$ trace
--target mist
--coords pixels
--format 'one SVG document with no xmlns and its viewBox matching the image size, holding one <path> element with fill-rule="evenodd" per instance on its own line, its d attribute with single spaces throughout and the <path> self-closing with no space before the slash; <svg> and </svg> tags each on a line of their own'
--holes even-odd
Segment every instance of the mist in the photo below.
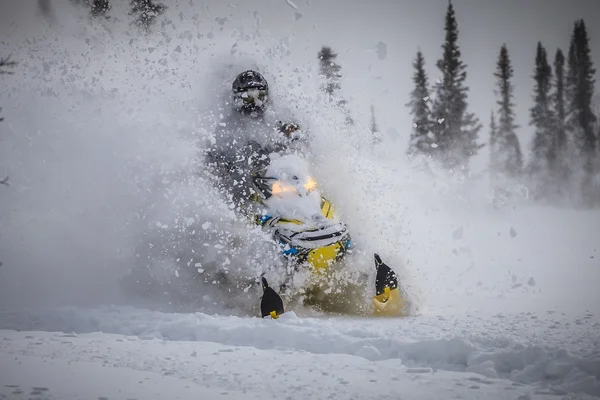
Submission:
<svg viewBox="0 0 600 400">
<path fill-rule="evenodd" d="M 324 100 L 316 57 L 299 60 L 290 56 L 290 38 L 272 35 L 251 9 L 231 27 L 212 18 L 205 7 L 199 11 L 183 2 L 174 2 L 147 36 L 137 33 L 125 17 L 89 21 L 86 9 L 56 1 L 53 21 L 43 20 L 34 3 L 11 6 L 13 24 L 1 26 L 8 38 L 1 48 L 19 62 L 14 75 L 1 77 L 0 103 L 5 121 L 0 124 L 0 174 L 9 174 L 12 185 L 0 189 L 0 308 L 9 310 L 59 306 L 138 305 L 151 308 L 251 314 L 257 298 L 243 290 L 236 301 L 218 291 L 212 281 L 195 283 L 198 273 L 227 267 L 241 278 L 250 280 L 264 269 L 279 266 L 276 250 L 260 231 L 241 219 L 203 173 L 202 152 L 223 115 L 228 112 L 228 89 L 236 74 L 251 67 L 262 71 L 271 85 L 275 110 L 285 118 L 295 119 L 311 137 L 311 159 L 316 179 L 347 221 L 358 246 L 352 262 L 358 269 L 371 269 L 372 252 L 378 252 L 401 276 L 412 297 L 417 312 L 501 311 L 511 307 L 597 309 L 600 298 L 594 286 L 600 269 L 597 250 L 600 233 L 600 212 L 537 206 L 517 182 L 514 197 L 498 205 L 485 175 L 469 180 L 448 176 L 442 171 L 425 172 L 403 157 L 411 124 L 398 123 L 381 144 L 372 145 L 366 98 L 351 104 L 355 126 L 344 125 L 344 113 Z M 114 3 L 114 15 L 126 15 L 126 4 Z M 394 122 L 396 114 L 385 108 L 380 119 Z M 356 75 L 358 67 L 350 62 L 343 67 Z M 315 54 L 323 43 L 312 40 Z M 568 263 L 573 263 L 573 273 L 564 273 Z"/>
</svg>

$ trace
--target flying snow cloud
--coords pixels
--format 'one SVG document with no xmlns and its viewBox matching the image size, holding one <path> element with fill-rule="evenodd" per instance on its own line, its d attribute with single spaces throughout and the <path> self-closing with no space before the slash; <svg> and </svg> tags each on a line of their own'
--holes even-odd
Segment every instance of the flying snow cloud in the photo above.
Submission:
<svg viewBox="0 0 600 400">
<path fill-rule="evenodd" d="M 269 82 L 276 111 L 285 119 L 298 121 L 312 140 L 311 162 L 316 180 L 350 226 L 356 246 L 355 255 L 360 268 L 372 269 L 372 252 L 377 252 L 396 269 L 422 309 L 458 311 L 475 307 L 470 295 L 489 300 L 508 298 L 512 304 L 546 290 L 558 290 L 565 284 L 572 288 L 593 280 L 598 257 L 593 241 L 597 238 L 598 215 L 539 208 L 528 205 L 525 191 L 504 206 L 495 204 L 485 177 L 467 182 L 426 171 L 428 166 L 404 162 L 404 143 L 388 135 L 381 144 L 372 144 L 367 112 L 350 104 L 355 125 L 346 126 L 344 113 L 328 102 L 320 89 L 319 60 L 294 57 L 294 36 L 272 36 L 264 27 L 272 16 L 236 8 L 215 16 L 206 10 L 175 3 L 167 9 L 148 36 L 136 33 L 125 17 L 89 21 L 84 9 L 56 2 L 53 23 L 40 23 L 33 3 L 13 7 L 22 24 L 9 31 L 7 50 L 19 63 L 14 76 L 2 77 L 4 90 L 0 96 L 5 121 L 1 123 L 0 172 L 9 174 L 13 186 L 0 188 L 0 305 L 7 308 L 142 302 L 150 307 L 167 307 L 189 303 L 189 309 L 223 301 L 214 290 L 215 275 L 197 287 L 189 283 L 200 274 L 225 269 L 251 281 L 261 269 L 279 262 L 262 234 L 241 220 L 203 174 L 202 152 L 215 127 L 228 112 L 229 87 L 236 74 L 251 67 L 262 71 Z M 372 37 L 367 47 L 380 61 L 390 62 L 393 44 Z M 561 267 L 575 257 L 581 268 L 571 276 Z M 128 15 L 122 4 L 114 3 L 113 15 Z M 587 302 L 583 299 L 566 295 L 576 308 Z M 547 305 L 544 297 L 539 307 L 552 307 L 562 302 L 562 297 Z M 287 12 L 296 10 L 295 3 L 281 2 Z M 394 124 L 393 129 L 403 135 L 411 129 Z M 301 7 L 305 16 L 298 23 L 308 20 L 309 7 Z M 394 121 L 396 115 L 384 115 L 383 120 Z M 315 55 L 322 43 L 313 42 Z M 353 63 L 343 67 L 352 72 Z"/>
<path fill-rule="evenodd" d="M 273 98 L 285 99 L 294 71 L 283 69 L 280 59 L 286 52 L 283 42 L 267 37 L 254 44 L 249 41 L 259 38 L 240 32 L 215 46 L 214 32 L 196 33 L 199 24 L 195 16 L 178 21 L 177 31 L 168 35 L 157 26 L 157 31 L 147 36 L 132 31 L 126 21 L 89 21 L 83 10 L 58 2 L 53 14 L 59 19 L 51 23 L 34 24 L 38 17 L 34 4 L 14 8 L 23 28 L 12 30 L 10 51 L 19 62 L 17 73 L 5 81 L 8 96 L 3 96 L 4 111 L 2 165 L 12 181 L 11 189 L 4 191 L 1 211 L 2 306 L 13 307 L 65 304 L 93 304 L 131 301 L 132 293 L 153 297 L 158 303 L 202 297 L 207 293 L 188 293 L 188 280 L 209 269 L 248 270 L 242 275 L 255 278 L 266 263 L 257 256 L 263 248 L 268 253 L 272 246 L 240 220 L 205 178 L 202 152 L 205 144 L 210 142 L 213 130 L 227 112 L 231 81 L 239 71 L 250 68 L 261 69 L 273 84 Z M 239 43 L 243 48 L 233 57 L 229 51 Z M 167 25 L 176 24 L 166 14 Z M 164 296 L 165 290 L 180 293 Z"/>
</svg>

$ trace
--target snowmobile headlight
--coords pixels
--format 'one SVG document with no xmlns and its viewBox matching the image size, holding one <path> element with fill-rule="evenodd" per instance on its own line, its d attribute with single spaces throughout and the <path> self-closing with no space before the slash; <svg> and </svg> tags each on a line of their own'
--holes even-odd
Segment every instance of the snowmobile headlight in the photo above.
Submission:
<svg viewBox="0 0 600 400">
<path fill-rule="evenodd" d="M 304 183 L 304 187 L 307 192 L 309 193 L 313 191 L 317 188 L 317 184 L 315 180 L 311 177 L 308 177 L 307 181 Z"/>
<path fill-rule="evenodd" d="M 281 181 L 277 181 L 275 182 L 274 182 L 271 188 L 271 192 L 272 194 L 280 197 L 285 194 L 293 193 L 297 193 L 297 189 L 295 186 L 285 182 Z"/>
</svg>

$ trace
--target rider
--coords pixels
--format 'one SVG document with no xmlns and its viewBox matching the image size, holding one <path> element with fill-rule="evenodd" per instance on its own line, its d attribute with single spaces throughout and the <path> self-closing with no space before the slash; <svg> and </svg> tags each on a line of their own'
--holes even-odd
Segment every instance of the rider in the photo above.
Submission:
<svg viewBox="0 0 600 400">
<path fill-rule="evenodd" d="M 232 83 L 232 94 L 233 112 L 218 124 L 215 133 L 215 141 L 207 154 L 207 158 L 214 168 L 214 172 L 221 180 L 221 185 L 224 189 L 228 189 L 236 206 L 246 208 L 248 200 L 252 197 L 249 179 L 252 171 L 268 163 L 268 154 L 275 151 L 280 151 L 286 148 L 302 135 L 297 124 L 284 124 L 276 119 L 273 111 L 270 107 L 269 86 L 263 75 L 253 70 L 248 70 L 239 74 Z"/>
</svg>

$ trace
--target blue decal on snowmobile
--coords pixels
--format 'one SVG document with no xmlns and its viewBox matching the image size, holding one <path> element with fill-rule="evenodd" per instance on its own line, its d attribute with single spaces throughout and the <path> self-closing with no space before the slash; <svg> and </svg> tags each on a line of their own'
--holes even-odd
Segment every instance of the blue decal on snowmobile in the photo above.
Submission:
<svg viewBox="0 0 600 400">
<path fill-rule="evenodd" d="M 262 224 L 263 224 L 267 221 L 272 218 L 271 216 L 267 215 L 266 215 L 260 218 L 261 225 Z"/>
<path fill-rule="evenodd" d="M 294 248 L 289 248 L 291 249 L 285 250 L 284 249 L 283 254 L 287 255 L 292 254 L 297 254 L 298 252 L 298 250 Z"/>
<path fill-rule="evenodd" d="M 287 255 L 293 255 L 298 253 L 298 249 L 291 247 L 285 242 L 280 240 L 280 244 L 282 248 L 282 254 Z"/>
</svg>

